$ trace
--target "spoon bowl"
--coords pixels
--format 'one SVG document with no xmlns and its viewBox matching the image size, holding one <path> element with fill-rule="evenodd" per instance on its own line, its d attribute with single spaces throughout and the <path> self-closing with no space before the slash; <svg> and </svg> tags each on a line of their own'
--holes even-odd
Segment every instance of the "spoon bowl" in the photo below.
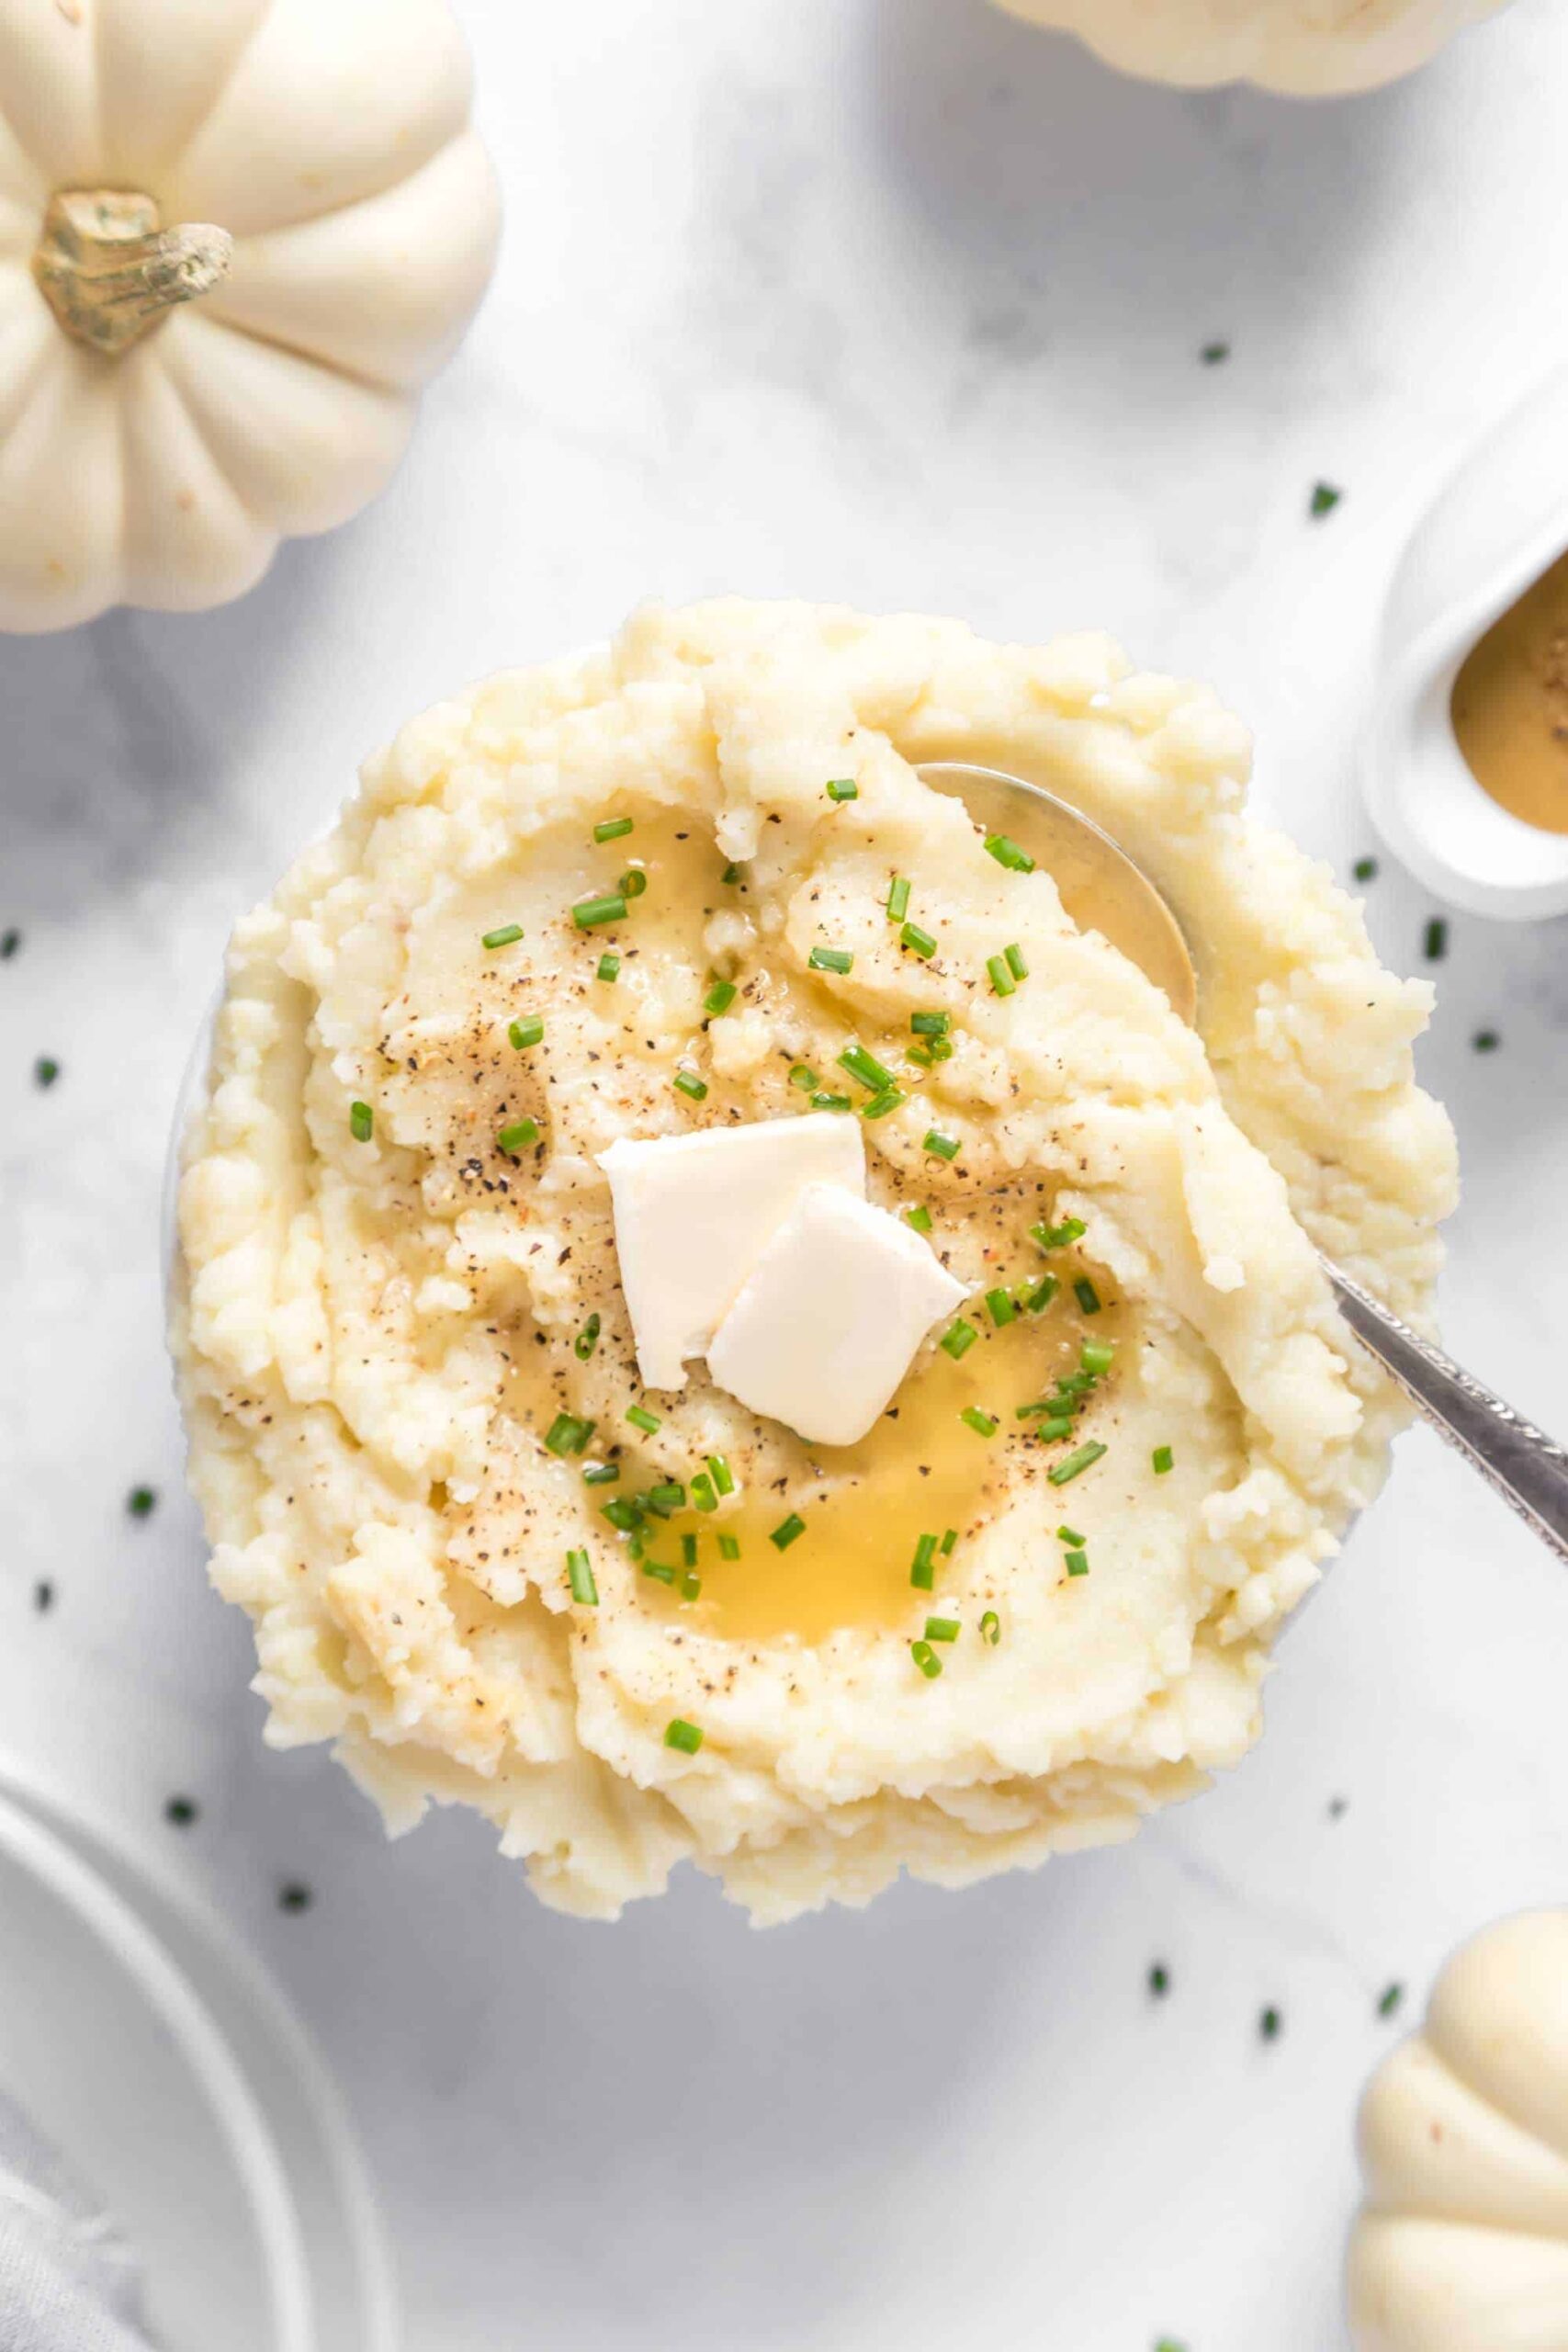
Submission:
<svg viewBox="0 0 1568 2352">
<path fill-rule="evenodd" d="M 1065 910 L 1080 928 L 1097 930 L 1162 989 L 1179 1016 L 1190 1025 L 1196 1021 L 1197 984 L 1192 960 L 1175 914 L 1149 877 L 1108 833 L 1067 803 L 1041 787 L 1000 771 L 957 763 L 923 765 L 918 773 L 931 787 L 958 798 L 986 834 L 1004 833 L 1055 879 Z M 1374 1296 L 1319 1252 L 1321 1261 L 1347 1325 L 1426 1418 L 1564 1560 L 1568 1562 L 1568 1453 L 1391 1313 Z"/>
</svg>

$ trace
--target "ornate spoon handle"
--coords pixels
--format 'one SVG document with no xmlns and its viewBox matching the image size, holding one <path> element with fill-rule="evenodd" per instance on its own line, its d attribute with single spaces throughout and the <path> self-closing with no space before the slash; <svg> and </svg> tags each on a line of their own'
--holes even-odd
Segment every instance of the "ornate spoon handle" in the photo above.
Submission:
<svg viewBox="0 0 1568 2352">
<path fill-rule="evenodd" d="M 1432 1424 L 1452 1443 L 1560 1557 L 1568 1563 L 1568 1453 L 1410 1329 L 1348 1276 L 1325 1259 L 1324 1264 L 1346 1322 Z"/>
</svg>

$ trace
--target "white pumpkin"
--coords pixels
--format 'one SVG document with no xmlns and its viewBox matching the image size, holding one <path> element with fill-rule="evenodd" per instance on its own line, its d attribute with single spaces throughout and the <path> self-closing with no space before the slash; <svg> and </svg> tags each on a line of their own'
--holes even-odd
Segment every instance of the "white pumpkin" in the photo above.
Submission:
<svg viewBox="0 0 1568 2352">
<path fill-rule="evenodd" d="M 1241 80 L 1297 96 L 1337 95 L 1385 84 L 1420 65 L 1460 28 L 1497 10 L 1506 0 L 999 0 L 1011 13 L 1041 25 L 1077 33 L 1107 62 L 1129 74 L 1187 86 L 1207 86 Z"/>
<path fill-rule="evenodd" d="M 470 123 L 471 69 L 446 0 L 0 0 L 0 628 L 37 632 L 81 621 L 117 603 L 185 610 L 229 600 L 255 582 L 283 537 L 340 524 L 380 490 L 407 444 L 417 390 L 454 347 L 491 272 L 499 218 L 494 175 Z"/>
<path fill-rule="evenodd" d="M 1458 1952 L 1438 1980 L 1423 2030 L 1393 2052 L 1372 2079 L 1361 2106 L 1359 2143 L 1367 2200 L 1352 2232 L 1348 2278 L 1350 2334 L 1357 2352 L 1568 2352 L 1568 1910 L 1522 1914 L 1490 1928 Z"/>
</svg>

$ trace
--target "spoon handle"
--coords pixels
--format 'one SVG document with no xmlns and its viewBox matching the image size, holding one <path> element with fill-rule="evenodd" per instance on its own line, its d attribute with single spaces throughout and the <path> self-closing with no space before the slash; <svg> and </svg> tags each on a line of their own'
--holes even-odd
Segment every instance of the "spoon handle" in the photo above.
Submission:
<svg viewBox="0 0 1568 2352">
<path fill-rule="evenodd" d="M 1452 1443 L 1559 1556 L 1568 1563 L 1568 1452 L 1412 1330 L 1344 1272 L 1325 1260 L 1325 1266 L 1345 1321 L 1432 1425 Z"/>
</svg>

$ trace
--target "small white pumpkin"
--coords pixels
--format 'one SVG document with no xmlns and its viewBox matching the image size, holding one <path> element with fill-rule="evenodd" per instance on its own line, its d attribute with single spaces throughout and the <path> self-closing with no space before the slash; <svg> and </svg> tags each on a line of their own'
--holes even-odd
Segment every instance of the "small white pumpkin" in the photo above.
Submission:
<svg viewBox="0 0 1568 2352">
<path fill-rule="evenodd" d="M 189 610 L 231 599 L 256 582 L 285 536 L 319 532 L 345 520 L 382 487 L 407 444 L 418 390 L 452 350 L 492 268 L 500 212 L 493 174 L 470 122 L 469 60 L 445 0 L 0 0 L 0 628 L 36 632 L 77 623 L 117 603 Z"/>
<path fill-rule="evenodd" d="M 999 0 L 1011 13 L 1041 25 L 1078 34 L 1106 62 L 1130 74 L 1186 86 L 1208 86 L 1242 80 L 1300 96 L 1338 95 L 1384 84 L 1421 65 L 1458 30 L 1505 6 L 1506 0 Z"/>
<path fill-rule="evenodd" d="M 1568 2352 L 1568 1910 L 1519 1914 L 1487 1929 L 1450 1959 L 1436 1984 L 1423 2030 L 1391 2054 L 1370 2084 L 1359 2115 L 1359 2144 L 1367 2200 L 1354 2226 L 1347 2271 L 1350 2333 L 1357 2352 Z"/>
</svg>

